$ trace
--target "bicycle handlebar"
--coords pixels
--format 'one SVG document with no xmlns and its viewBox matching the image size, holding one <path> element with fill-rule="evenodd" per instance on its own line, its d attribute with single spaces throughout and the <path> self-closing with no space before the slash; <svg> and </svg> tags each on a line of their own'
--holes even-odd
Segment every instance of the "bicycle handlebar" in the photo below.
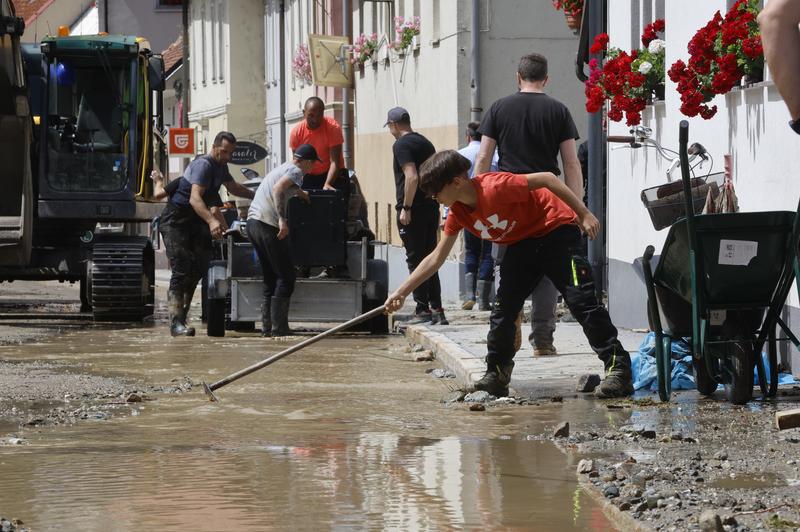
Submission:
<svg viewBox="0 0 800 532">
<path fill-rule="evenodd" d="M 636 139 L 632 136 L 608 136 L 607 139 L 608 142 L 617 143 L 630 143 L 632 144 L 636 142 Z"/>
</svg>

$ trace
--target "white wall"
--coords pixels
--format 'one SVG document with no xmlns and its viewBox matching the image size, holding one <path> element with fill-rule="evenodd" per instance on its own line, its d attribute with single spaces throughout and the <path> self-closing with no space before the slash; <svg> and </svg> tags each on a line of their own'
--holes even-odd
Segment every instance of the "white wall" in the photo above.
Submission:
<svg viewBox="0 0 800 532">
<path fill-rule="evenodd" d="M 789 114 L 775 88 L 769 81 L 715 98 L 711 104 L 718 106 L 718 112 L 711 120 L 684 117 L 679 111 L 680 101 L 675 85 L 667 78 L 665 102 L 646 110 L 642 124 L 653 128 L 653 137 L 668 147 L 677 149 L 679 122 L 684 119 L 689 121 L 690 142 L 702 143 L 715 159 L 714 172 L 723 170 L 723 155 L 732 154 L 734 183 L 741 211 L 796 210 L 799 190 L 795 168 L 800 167 L 800 138 L 788 129 Z M 641 256 L 647 244 L 654 244 L 658 253 L 668 230 L 656 232 L 638 196 L 642 189 L 664 183 L 667 163 L 659 158 L 653 150 L 611 150 L 616 145 L 610 144 L 608 154 L 608 211 L 609 303 L 614 322 L 623 326 L 646 326 L 644 285 L 632 277 L 631 262 Z M 669 0 L 666 4 L 666 60 L 667 68 L 678 59 L 688 60 L 687 43 L 698 29 L 707 23 L 717 10 L 726 11 L 726 0 L 693 1 L 689 0 Z M 630 0 L 609 0 L 609 31 L 612 46 L 630 47 Z M 622 123 L 609 122 L 608 135 L 628 135 L 628 128 Z M 792 307 L 798 307 L 797 291 L 793 289 L 787 303 Z"/>
</svg>

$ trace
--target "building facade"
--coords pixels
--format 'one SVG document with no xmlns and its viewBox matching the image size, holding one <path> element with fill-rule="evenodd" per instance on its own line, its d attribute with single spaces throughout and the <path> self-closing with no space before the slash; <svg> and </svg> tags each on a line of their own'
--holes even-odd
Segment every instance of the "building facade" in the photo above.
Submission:
<svg viewBox="0 0 800 532">
<path fill-rule="evenodd" d="M 708 121 L 698 117 L 688 118 L 680 113 L 680 97 L 675 84 L 666 78 L 665 100 L 647 108 L 641 124 L 652 129 L 652 137 L 666 147 L 677 150 L 679 122 L 686 119 L 689 123 L 690 142 L 700 142 L 714 159 L 713 169 L 706 163 L 701 174 L 722 171 L 725 155 L 730 157 L 732 176 L 741 211 L 796 210 L 798 198 L 797 178 L 793 171 L 800 163 L 800 138 L 787 128 L 789 115 L 779 94 L 770 79 L 767 68 L 764 81 L 716 97 L 710 104 L 719 107 L 716 115 Z M 608 258 L 609 306 L 614 322 L 621 326 L 643 327 L 647 325 L 645 287 L 635 272 L 633 263 L 650 243 L 660 250 L 668 230 L 655 231 L 645 208 L 639 199 L 641 190 L 665 183 L 669 162 L 650 150 L 615 149 L 615 145 L 608 145 Z M 719 0 L 698 3 L 687 0 L 609 0 L 608 23 L 611 46 L 623 48 L 639 47 L 633 40 L 652 18 L 664 16 L 666 23 L 666 68 L 679 59 L 688 60 L 687 44 L 697 30 L 706 24 L 718 9 L 724 14 L 733 1 Z M 800 326 L 797 292 L 791 291 L 784 315 L 785 321 L 795 327 Z M 608 135 L 627 135 L 629 128 L 622 123 L 609 122 Z M 794 368 L 800 367 L 797 354 L 791 355 L 784 348 L 784 360 L 794 357 Z"/>
<path fill-rule="evenodd" d="M 198 154 L 207 153 L 216 134 L 224 130 L 231 131 L 239 140 L 249 140 L 263 144 L 265 138 L 264 119 L 266 111 L 265 107 L 263 46 L 264 40 L 264 2 L 260 0 L 230 2 L 223 0 L 195 0 L 190 3 L 189 52 L 190 99 L 189 124 L 196 131 L 196 147 Z M 262 173 L 264 165 L 259 163 L 252 168 Z"/>
</svg>

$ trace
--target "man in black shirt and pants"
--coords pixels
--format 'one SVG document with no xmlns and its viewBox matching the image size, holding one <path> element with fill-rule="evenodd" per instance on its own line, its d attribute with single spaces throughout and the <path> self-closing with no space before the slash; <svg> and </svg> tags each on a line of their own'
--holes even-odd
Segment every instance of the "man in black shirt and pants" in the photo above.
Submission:
<svg viewBox="0 0 800 532">
<path fill-rule="evenodd" d="M 559 175 L 557 156 L 561 155 L 565 173 L 565 183 L 578 198 L 583 198 L 583 180 L 575 142 L 579 135 L 569 111 L 566 106 L 542 92 L 548 80 L 546 57 L 534 53 L 521 58 L 517 74 L 519 92 L 496 101 L 482 119 L 479 131 L 482 135 L 481 144 L 475 163 L 474 175 L 488 171 L 496 147 L 499 154 L 499 171 L 519 174 L 548 171 Z M 533 298 L 531 342 L 534 348 L 534 356 L 554 355 L 553 336 L 555 328 L 555 311 L 558 293 L 551 281 L 545 277 L 534 290 Z"/>
<path fill-rule="evenodd" d="M 398 229 L 406 251 L 406 258 L 409 272 L 413 272 L 424 257 L 434 250 L 437 244 L 440 211 L 438 203 L 424 194 L 418 187 L 418 170 L 422 163 L 435 153 L 435 149 L 431 142 L 422 135 L 412 130 L 409 113 L 401 106 L 390 109 L 384 127 L 388 126 L 389 131 L 396 140 L 393 146 L 393 165 L 396 187 Z M 412 292 L 416 303 L 415 316 L 410 322 L 448 325 L 442 306 L 440 279 L 436 273 Z"/>
</svg>

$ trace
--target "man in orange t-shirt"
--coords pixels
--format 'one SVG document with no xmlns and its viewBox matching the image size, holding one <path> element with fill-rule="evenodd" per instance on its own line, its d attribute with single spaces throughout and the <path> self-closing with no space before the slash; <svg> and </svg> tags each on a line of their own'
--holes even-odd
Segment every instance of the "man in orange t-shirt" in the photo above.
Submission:
<svg viewBox="0 0 800 532">
<path fill-rule="evenodd" d="M 319 97 L 313 96 L 306 100 L 303 113 L 305 119 L 291 129 L 289 144 L 293 153 L 301 144 L 309 144 L 314 147 L 320 159 L 304 177 L 302 188 L 308 190 L 320 189 L 331 190 L 341 188 L 347 182 L 346 177 L 344 181 L 340 180 L 340 176 L 346 176 L 342 152 L 343 136 L 341 128 L 337 122 L 332 118 L 324 116 L 325 104 Z M 347 191 L 345 187 L 344 192 L 347 197 Z"/>
<path fill-rule="evenodd" d="M 501 267 L 498 302 L 492 312 L 487 340 L 487 368 L 483 377 L 475 383 L 475 388 L 499 397 L 508 395 L 508 386 L 514 365 L 516 320 L 527 296 L 546 275 L 562 295 L 573 315 L 582 326 L 591 346 L 605 364 L 606 376 L 597 389 L 597 395 L 602 398 L 627 396 L 633 393 L 630 357 L 617 339 L 617 332 L 606 310 L 597 299 L 590 264 L 579 253 L 582 231 L 593 239 L 599 231 L 599 222 L 573 192 L 551 172 L 516 174 L 506 172 L 486 173 L 469 178 L 470 161 L 453 149 L 433 154 L 420 168 L 419 187 L 450 209 L 441 240 L 435 248 L 385 302 L 387 313 L 401 308 L 408 294 L 437 271 L 447 258 L 462 229 L 466 229 L 480 238 L 508 246 Z"/>
</svg>

